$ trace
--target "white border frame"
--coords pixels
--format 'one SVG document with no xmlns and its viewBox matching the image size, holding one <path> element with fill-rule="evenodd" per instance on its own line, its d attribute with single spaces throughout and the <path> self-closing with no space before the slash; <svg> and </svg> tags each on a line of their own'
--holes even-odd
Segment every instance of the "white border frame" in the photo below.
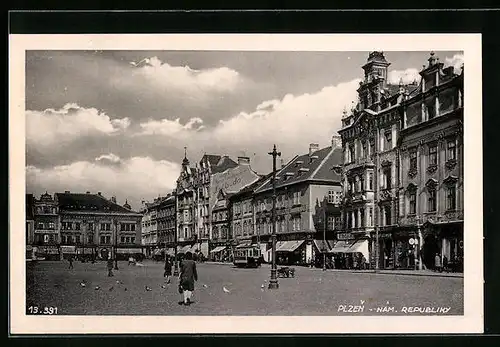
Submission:
<svg viewBox="0 0 500 347">
<path fill-rule="evenodd" d="M 9 234 L 10 334 L 29 334 L 134 333 L 138 334 L 167 333 L 400 333 L 483 333 L 483 287 L 482 144 L 482 97 L 481 34 L 475 34 L 319 34 L 284 35 L 280 34 L 227 34 L 205 35 L 192 34 L 97 35 L 9 35 L 9 91 L 9 127 L 10 223 Z M 31 316 L 25 315 L 25 211 L 25 88 L 25 50 L 163 50 L 166 46 L 170 50 L 230 50 L 253 51 L 259 50 L 286 51 L 292 50 L 309 51 L 369 51 L 373 50 L 396 51 L 463 51 L 465 64 L 464 121 L 464 157 L 465 164 L 464 207 L 465 212 L 464 233 L 464 316 L 377 316 L 373 317 L 333 316 L 292 316 L 288 317 L 230 316 Z"/>
</svg>

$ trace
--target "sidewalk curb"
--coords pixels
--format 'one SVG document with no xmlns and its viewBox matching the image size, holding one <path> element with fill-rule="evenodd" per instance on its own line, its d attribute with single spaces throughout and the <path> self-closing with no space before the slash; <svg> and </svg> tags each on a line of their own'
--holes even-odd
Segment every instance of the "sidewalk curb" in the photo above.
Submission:
<svg viewBox="0 0 500 347">
<path fill-rule="evenodd" d="M 412 272 L 404 273 L 406 272 L 394 271 L 395 272 L 385 270 L 376 272 L 373 270 L 365 270 L 357 271 L 347 270 L 333 269 L 329 269 L 325 272 L 333 272 L 359 274 L 365 274 L 388 275 L 413 276 L 431 277 L 450 278 L 463 278 L 464 277 L 462 273 L 455 273 L 457 274 L 449 273 L 443 273 L 439 274 L 433 273 L 432 274 L 424 272 L 425 273 Z M 205 264 L 218 265 L 233 266 L 233 263 L 211 262 L 205 262 Z M 322 268 L 309 268 L 300 266 L 300 268 L 323 272 Z M 268 265 L 267 263 L 262 265 Z"/>
</svg>

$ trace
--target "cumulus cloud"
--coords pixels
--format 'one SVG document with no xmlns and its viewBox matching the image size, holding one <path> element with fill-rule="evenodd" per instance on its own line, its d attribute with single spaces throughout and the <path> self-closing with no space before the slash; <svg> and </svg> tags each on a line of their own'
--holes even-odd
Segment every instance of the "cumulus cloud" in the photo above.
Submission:
<svg viewBox="0 0 500 347">
<path fill-rule="evenodd" d="M 281 99 L 266 100 L 257 105 L 252 112 L 241 112 L 226 120 L 222 120 L 216 125 L 212 127 L 207 127 L 200 131 L 201 119 L 192 119 L 184 125 L 177 120 L 173 121 L 165 119 L 160 121 L 151 121 L 141 124 L 142 131 L 138 134 L 146 135 L 159 134 L 164 135 L 163 142 L 167 139 L 189 145 L 190 153 L 196 153 L 213 150 L 221 150 L 226 154 L 246 152 L 267 153 L 270 146 L 275 143 L 281 146 L 282 150 L 287 152 L 285 157 L 290 156 L 307 151 L 308 143 L 314 142 L 326 146 L 330 144 L 331 137 L 340 128 L 343 107 L 350 106 L 357 96 L 356 90 L 359 85 L 359 78 L 349 82 L 323 88 L 315 92 L 298 95 L 287 94 Z"/>
<path fill-rule="evenodd" d="M 136 74 L 143 76 L 150 82 L 163 89 L 174 89 L 187 92 L 205 91 L 226 92 L 233 91 L 242 80 L 240 74 L 235 70 L 225 67 L 212 68 L 200 70 L 193 69 L 188 66 L 173 66 L 155 57 L 143 59 L 143 64 L 140 62 L 136 64 Z"/>
<path fill-rule="evenodd" d="M 68 103 L 58 110 L 54 109 L 47 109 L 43 111 L 26 110 L 26 139 L 28 144 L 39 146 L 45 146 L 64 143 L 81 137 L 97 135 L 113 135 L 121 132 L 129 127 L 130 121 L 128 118 L 112 119 L 106 114 L 94 108 L 85 108 L 73 103 Z"/>
<path fill-rule="evenodd" d="M 456 54 L 452 57 L 446 57 L 445 59 L 446 65 L 451 66 L 455 67 L 454 68 L 455 73 L 459 74 L 462 66 L 464 63 L 464 55 L 462 54 Z"/>
<path fill-rule="evenodd" d="M 173 188 L 180 171 L 180 166 L 175 163 L 163 160 L 156 161 L 148 157 L 133 157 L 122 161 L 120 166 L 110 166 L 103 163 L 103 158 L 117 159 L 112 154 L 99 157 L 94 162 L 84 161 L 75 162 L 68 165 L 64 165 L 43 169 L 33 166 L 26 166 L 27 189 L 39 195 L 46 190 L 54 192 L 61 192 L 68 190 L 76 192 L 96 191 L 102 191 L 105 196 L 116 196 L 123 204 L 127 198 L 133 208 L 139 209 L 141 200 L 150 200 L 160 194 L 164 195 Z"/>
<path fill-rule="evenodd" d="M 404 84 L 409 84 L 415 81 L 420 81 L 421 76 L 419 75 L 419 71 L 415 68 L 409 68 L 405 70 L 393 70 L 388 73 L 388 81 L 390 84 L 394 84 L 396 85 L 400 83 L 401 80 Z"/>
<path fill-rule="evenodd" d="M 150 120 L 146 122 L 140 124 L 141 132 L 137 135 L 163 135 L 172 136 L 176 137 L 186 135 L 190 130 L 198 131 L 204 128 L 202 119 L 196 117 L 191 119 L 184 124 L 180 124 L 180 119 L 178 118 L 174 120 L 164 119 L 158 121 L 156 120 Z"/>
<path fill-rule="evenodd" d="M 97 161 L 115 163 L 120 163 L 121 160 L 120 157 L 112 153 L 108 153 L 110 154 L 104 154 L 100 156 L 95 159 Z"/>
</svg>

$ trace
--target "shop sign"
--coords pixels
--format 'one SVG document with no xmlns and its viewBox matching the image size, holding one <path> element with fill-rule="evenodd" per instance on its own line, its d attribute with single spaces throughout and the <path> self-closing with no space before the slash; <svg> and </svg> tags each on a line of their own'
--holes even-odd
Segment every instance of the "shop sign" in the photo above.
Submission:
<svg viewBox="0 0 500 347">
<path fill-rule="evenodd" d="M 39 246 L 37 250 L 37 253 L 50 254 L 59 254 L 59 251 L 57 247 L 43 246 Z"/>
<path fill-rule="evenodd" d="M 337 233 L 337 239 L 340 240 L 353 240 L 354 238 L 354 236 L 350 233 Z"/>
</svg>

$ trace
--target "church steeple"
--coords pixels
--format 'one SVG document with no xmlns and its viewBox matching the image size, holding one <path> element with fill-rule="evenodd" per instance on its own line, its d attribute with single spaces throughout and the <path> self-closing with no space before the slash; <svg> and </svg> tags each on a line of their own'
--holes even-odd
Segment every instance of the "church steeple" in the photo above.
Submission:
<svg viewBox="0 0 500 347">
<path fill-rule="evenodd" d="M 184 158 L 182 162 L 182 166 L 185 167 L 189 166 L 189 164 L 190 164 L 188 159 L 187 158 L 187 147 L 184 147 Z"/>
<path fill-rule="evenodd" d="M 365 83 L 369 83 L 375 79 L 380 78 L 384 80 L 384 83 L 387 79 L 387 69 L 390 64 L 385 58 L 383 52 L 379 51 L 372 51 L 369 55 L 367 62 L 363 67 L 365 74 Z"/>
</svg>

